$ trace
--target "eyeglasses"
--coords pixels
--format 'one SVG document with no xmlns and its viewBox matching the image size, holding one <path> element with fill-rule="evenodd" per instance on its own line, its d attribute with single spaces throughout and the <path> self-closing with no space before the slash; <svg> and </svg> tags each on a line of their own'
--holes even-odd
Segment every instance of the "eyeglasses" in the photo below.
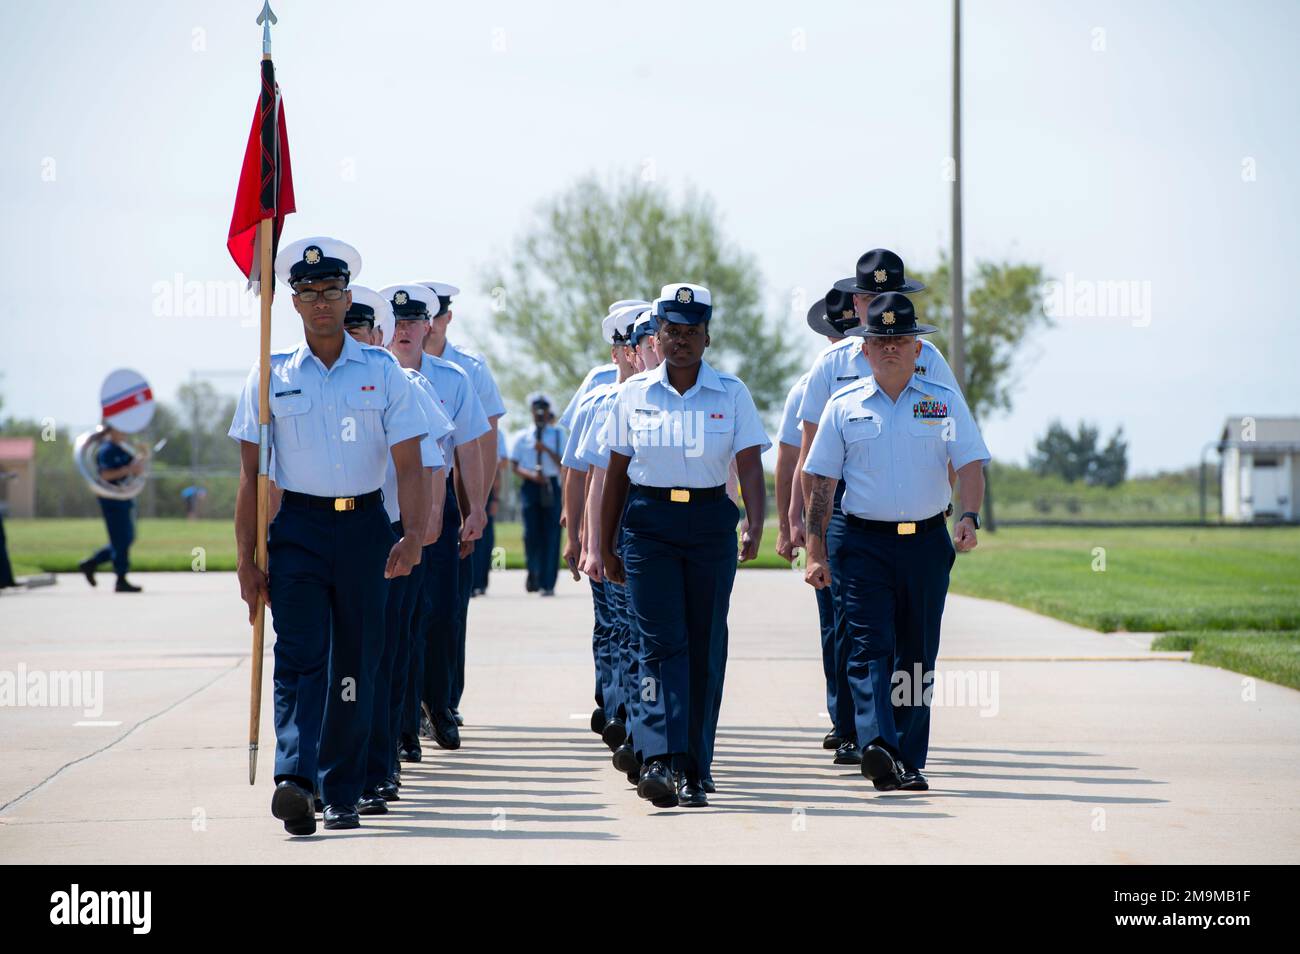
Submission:
<svg viewBox="0 0 1300 954">
<path fill-rule="evenodd" d="M 916 339 L 915 335 L 895 335 L 891 336 L 867 336 L 867 340 L 869 347 L 881 348 L 887 344 L 893 344 L 899 347 L 908 347 L 915 343 Z"/>
<path fill-rule="evenodd" d="M 322 296 L 327 301 L 337 301 L 341 299 L 345 293 L 346 289 L 331 288 L 321 291 L 307 290 L 294 292 L 294 296 L 303 303 L 312 303 Z"/>
</svg>

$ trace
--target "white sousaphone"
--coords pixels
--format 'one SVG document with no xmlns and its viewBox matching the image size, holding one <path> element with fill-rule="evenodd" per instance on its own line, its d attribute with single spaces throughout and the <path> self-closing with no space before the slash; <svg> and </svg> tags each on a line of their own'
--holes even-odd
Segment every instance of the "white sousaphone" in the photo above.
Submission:
<svg viewBox="0 0 1300 954">
<path fill-rule="evenodd" d="M 116 442 L 136 459 L 143 460 L 146 466 L 142 474 L 130 475 L 119 483 L 110 483 L 100 477 L 96 458 L 110 427 L 123 434 L 133 434 L 145 430 L 154 415 L 155 405 L 150 386 L 143 376 L 131 369 L 119 369 L 109 374 L 101 389 L 102 424 L 78 436 L 74 444 L 73 457 L 79 472 L 95 494 L 101 497 L 121 500 L 132 499 L 144 489 L 148 478 L 148 464 L 153 453 L 161 449 L 166 439 L 151 447 L 122 440 Z"/>
</svg>

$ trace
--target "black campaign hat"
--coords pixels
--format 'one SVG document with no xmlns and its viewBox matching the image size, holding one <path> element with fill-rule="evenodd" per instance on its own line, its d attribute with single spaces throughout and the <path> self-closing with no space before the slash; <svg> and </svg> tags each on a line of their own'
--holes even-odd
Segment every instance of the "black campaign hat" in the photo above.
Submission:
<svg viewBox="0 0 1300 954">
<path fill-rule="evenodd" d="M 853 305 L 852 296 L 836 289 L 831 289 L 824 298 L 816 302 L 808 311 L 807 322 L 810 328 L 818 334 L 831 337 L 844 337 L 848 329 L 857 325 L 858 321 Z"/>
<path fill-rule="evenodd" d="M 889 337 L 907 335 L 921 335 L 935 333 L 938 329 L 934 326 L 917 323 L 914 308 L 910 300 L 904 294 L 891 292 L 874 297 L 869 305 L 866 323 L 848 331 L 848 335 L 858 337 Z"/>
<path fill-rule="evenodd" d="M 852 296 L 836 289 L 831 289 L 824 298 L 817 301 L 808 311 L 807 322 L 810 328 L 818 334 L 833 337 L 844 337 L 848 329 L 858 325 L 858 320 L 853 305 Z"/>
<path fill-rule="evenodd" d="M 886 292 L 914 293 L 924 290 L 925 286 L 921 283 L 906 277 L 903 260 L 895 253 L 886 249 L 874 249 L 862 255 L 857 263 L 855 276 L 837 281 L 834 286 L 837 290 L 854 294 L 880 294 Z"/>
</svg>

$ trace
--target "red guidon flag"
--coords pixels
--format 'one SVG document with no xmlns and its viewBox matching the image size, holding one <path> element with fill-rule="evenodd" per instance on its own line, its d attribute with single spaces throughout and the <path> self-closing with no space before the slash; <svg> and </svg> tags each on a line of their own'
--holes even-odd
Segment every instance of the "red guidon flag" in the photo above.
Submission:
<svg viewBox="0 0 1300 954">
<path fill-rule="evenodd" d="M 260 272 L 259 221 L 273 218 L 273 257 L 279 241 L 285 215 L 296 211 L 284 113 L 271 59 L 263 58 L 261 69 L 261 91 L 242 165 L 228 237 L 227 247 L 235 262 L 255 290 L 259 290 Z"/>
</svg>

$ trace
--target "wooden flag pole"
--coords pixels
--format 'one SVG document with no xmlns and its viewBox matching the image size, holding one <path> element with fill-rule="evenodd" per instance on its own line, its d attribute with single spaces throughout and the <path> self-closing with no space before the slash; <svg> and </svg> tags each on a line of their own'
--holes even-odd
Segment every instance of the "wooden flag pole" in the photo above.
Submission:
<svg viewBox="0 0 1300 954">
<path fill-rule="evenodd" d="M 269 477 L 270 429 L 271 420 L 269 403 L 271 315 L 274 287 L 273 263 L 275 218 L 274 214 L 259 221 L 259 293 L 260 315 L 259 370 L 259 441 L 256 516 L 255 563 L 263 574 L 268 573 Z M 249 727 L 249 784 L 255 785 L 260 731 L 265 625 L 265 601 L 259 598 L 254 616 L 251 673 Z M 263 27 L 263 62 L 268 63 L 272 56 L 270 29 L 277 19 L 269 6 L 269 0 L 265 0 L 256 22 Z M 278 123 L 278 104 L 273 100 L 272 124 Z M 278 175 L 277 171 L 276 193 L 272 201 L 278 202 Z"/>
<path fill-rule="evenodd" d="M 267 543 L 269 518 L 269 490 L 270 410 L 269 401 L 271 310 L 274 285 L 272 256 L 273 248 L 273 219 L 267 218 L 259 223 L 260 284 L 259 419 L 259 441 L 255 557 L 256 565 L 265 574 L 268 569 Z M 259 599 L 254 618 L 251 675 L 249 741 L 249 785 L 255 784 L 259 741 L 265 625 L 265 602 Z"/>
</svg>

